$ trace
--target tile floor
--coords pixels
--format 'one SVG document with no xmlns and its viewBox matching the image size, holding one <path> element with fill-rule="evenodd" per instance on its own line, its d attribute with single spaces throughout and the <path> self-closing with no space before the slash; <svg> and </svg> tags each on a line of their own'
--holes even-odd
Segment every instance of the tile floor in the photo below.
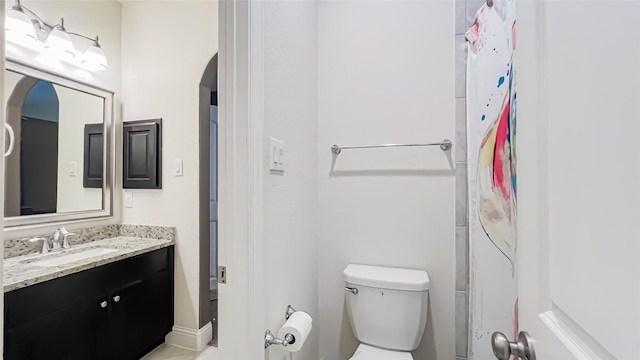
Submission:
<svg viewBox="0 0 640 360">
<path fill-rule="evenodd" d="M 217 360 L 217 348 L 212 346 L 207 346 L 202 352 L 197 352 L 164 344 L 162 344 L 140 360 Z"/>
</svg>

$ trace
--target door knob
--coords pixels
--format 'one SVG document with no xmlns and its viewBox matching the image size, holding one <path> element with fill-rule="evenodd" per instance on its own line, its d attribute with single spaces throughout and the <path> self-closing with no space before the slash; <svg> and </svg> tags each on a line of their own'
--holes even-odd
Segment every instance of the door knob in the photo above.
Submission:
<svg viewBox="0 0 640 360">
<path fill-rule="evenodd" d="M 118 302 L 120 301 L 121 297 L 118 295 L 117 295 L 113 297 L 113 301 L 117 303 Z"/>
<path fill-rule="evenodd" d="M 494 332 L 491 338 L 492 349 L 495 356 L 498 360 L 509 360 L 512 355 L 517 356 L 524 360 L 536 360 L 535 352 L 533 346 L 533 341 L 527 332 L 521 331 L 518 336 L 518 342 L 510 342 L 504 334 L 499 332 Z"/>
<path fill-rule="evenodd" d="M 101 304 L 99 304 L 101 308 L 106 308 L 108 306 L 108 302 L 106 300 L 101 302 L 99 303 Z"/>
</svg>

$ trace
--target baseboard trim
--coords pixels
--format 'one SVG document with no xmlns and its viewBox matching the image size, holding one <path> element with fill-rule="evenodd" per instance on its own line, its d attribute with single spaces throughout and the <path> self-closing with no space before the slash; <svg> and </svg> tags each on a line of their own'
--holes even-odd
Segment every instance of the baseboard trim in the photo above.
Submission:
<svg viewBox="0 0 640 360">
<path fill-rule="evenodd" d="M 165 337 L 165 343 L 178 347 L 194 351 L 202 351 L 212 339 L 213 331 L 211 322 L 209 322 L 204 326 L 198 330 L 174 325 L 171 332 Z"/>
</svg>

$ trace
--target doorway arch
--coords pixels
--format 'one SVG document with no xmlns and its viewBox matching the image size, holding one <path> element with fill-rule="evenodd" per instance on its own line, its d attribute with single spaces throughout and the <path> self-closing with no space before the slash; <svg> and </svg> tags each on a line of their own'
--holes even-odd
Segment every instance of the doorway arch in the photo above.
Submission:
<svg viewBox="0 0 640 360">
<path fill-rule="evenodd" d="M 57 125 L 59 113 L 59 103 L 56 91 L 50 82 L 40 80 L 27 76 L 20 76 L 7 99 L 6 116 L 6 122 L 14 129 L 16 151 L 10 156 L 6 158 L 5 209 L 5 216 L 17 216 L 43 213 L 56 212 L 57 177 Z M 30 124 L 25 131 L 30 134 L 23 144 L 23 124 Z M 47 157 L 33 155 L 41 153 L 42 147 L 48 150 L 43 152 Z M 25 161 L 31 166 L 24 166 Z M 43 182 L 43 178 L 50 181 Z M 47 176 L 41 176 L 44 172 Z"/>
<path fill-rule="evenodd" d="M 208 322 L 212 322 L 214 344 L 217 338 L 217 324 L 212 320 L 210 288 L 211 288 L 212 248 L 211 240 L 212 234 L 212 212 L 217 221 L 217 206 L 212 206 L 211 185 L 212 170 L 211 131 L 211 108 L 213 97 L 211 93 L 218 90 L 218 54 L 216 53 L 209 62 L 206 67 L 199 85 L 199 242 L 200 246 L 199 257 L 199 328 L 204 327 Z M 218 246 L 216 242 L 213 246 Z"/>
</svg>

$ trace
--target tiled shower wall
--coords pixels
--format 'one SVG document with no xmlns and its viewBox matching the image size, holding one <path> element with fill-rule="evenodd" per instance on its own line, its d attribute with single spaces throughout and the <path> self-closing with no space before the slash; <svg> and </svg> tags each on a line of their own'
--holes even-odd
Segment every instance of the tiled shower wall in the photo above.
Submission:
<svg viewBox="0 0 640 360">
<path fill-rule="evenodd" d="M 456 338 L 456 360 L 467 359 L 469 352 L 469 307 L 468 303 L 469 293 L 469 248 L 467 159 L 466 99 L 466 70 L 467 48 L 464 32 L 474 23 L 476 12 L 484 2 L 479 0 L 456 0 L 455 7 L 455 115 L 456 126 L 455 151 L 456 166 L 455 181 L 456 187 L 455 191 L 456 197 L 455 209 L 456 225 L 455 237 L 456 267 L 455 324 Z"/>
</svg>

